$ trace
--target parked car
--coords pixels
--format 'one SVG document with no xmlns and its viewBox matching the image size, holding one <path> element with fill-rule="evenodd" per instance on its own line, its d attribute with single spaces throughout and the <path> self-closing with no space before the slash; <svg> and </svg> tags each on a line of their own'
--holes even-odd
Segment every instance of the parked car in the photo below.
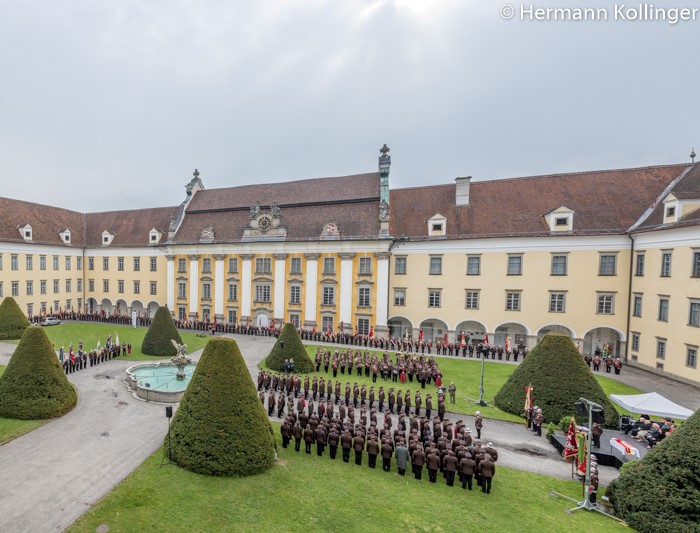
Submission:
<svg viewBox="0 0 700 533">
<path fill-rule="evenodd" d="M 42 320 L 40 324 L 43 326 L 59 325 L 61 322 L 57 317 L 49 316 Z"/>
</svg>

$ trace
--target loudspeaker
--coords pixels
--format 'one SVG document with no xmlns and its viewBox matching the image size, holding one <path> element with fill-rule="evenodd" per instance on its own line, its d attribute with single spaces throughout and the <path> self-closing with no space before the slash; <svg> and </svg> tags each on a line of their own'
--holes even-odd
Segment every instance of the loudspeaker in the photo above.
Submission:
<svg viewBox="0 0 700 533">
<path fill-rule="evenodd" d="M 166 416 L 168 419 L 172 418 L 173 412 L 172 406 L 166 406 Z"/>
<path fill-rule="evenodd" d="M 579 423 L 587 423 L 588 419 L 588 408 L 586 404 L 580 401 L 574 403 L 574 407 L 579 418 Z M 591 414 L 592 423 L 604 424 L 604 411 L 599 408 L 593 408 Z"/>
<path fill-rule="evenodd" d="M 577 415 L 581 420 L 582 423 L 583 421 L 588 419 L 588 409 L 586 405 L 584 403 L 579 401 L 574 403 L 574 407 L 576 411 Z"/>
<path fill-rule="evenodd" d="M 604 424 L 605 417 L 604 416 L 604 411 L 601 409 L 597 408 L 593 408 L 592 411 L 592 419 L 593 423 Z"/>
</svg>

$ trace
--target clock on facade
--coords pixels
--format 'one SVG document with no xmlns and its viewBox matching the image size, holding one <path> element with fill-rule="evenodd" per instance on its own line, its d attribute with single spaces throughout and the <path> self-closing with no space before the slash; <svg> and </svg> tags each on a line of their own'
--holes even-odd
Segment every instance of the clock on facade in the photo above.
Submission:
<svg viewBox="0 0 700 533">
<path fill-rule="evenodd" d="M 263 216 L 258 219 L 258 227 L 261 231 L 265 232 L 269 230 L 271 228 L 272 224 L 272 220 L 267 216 Z"/>
</svg>

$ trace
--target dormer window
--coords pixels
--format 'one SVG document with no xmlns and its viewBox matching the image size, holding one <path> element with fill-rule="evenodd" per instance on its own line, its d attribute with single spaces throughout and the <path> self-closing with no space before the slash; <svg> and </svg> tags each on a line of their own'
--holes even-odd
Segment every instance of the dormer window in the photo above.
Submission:
<svg viewBox="0 0 700 533">
<path fill-rule="evenodd" d="M 573 231 L 573 223 L 574 211 L 565 206 L 561 206 L 550 211 L 544 215 L 546 221 L 549 228 L 550 232 L 558 232 Z"/>
<path fill-rule="evenodd" d="M 447 219 L 442 214 L 436 214 L 427 221 L 428 227 L 428 237 L 444 237 L 446 234 L 446 225 Z"/>
<path fill-rule="evenodd" d="M 113 240 L 114 236 L 115 235 L 111 233 L 106 230 L 102 233 L 102 246 L 109 246 Z"/>
<path fill-rule="evenodd" d="M 666 217 L 675 217 L 675 210 L 676 210 L 675 206 L 673 207 L 667 207 L 666 210 Z"/>
<path fill-rule="evenodd" d="M 564 217 L 557 217 L 555 220 L 555 225 L 560 227 L 563 226 L 568 226 L 568 218 Z"/>
<path fill-rule="evenodd" d="M 432 226 L 432 232 L 442 232 L 443 230 L 443 224 L 441 223 L 433 223 Z"/>
<path fill-rule="evenodd" d="M 25 241 L 31 241 L 33 238 L 33 231 L 31 225 L 27 224 L 23 226 L 18 226 L 21 235 Z"/>
<path fill-rule="evenodd" d="M 149 244 L 158 244 L 162 236 L 162 232 L 161 232 L 154 228 L 152 228 L 149 233 Z"/>
<path fill-rule="evenodd" d="M 65 231 L 60 231 L 59 234 L 61 239 L 64 244 L 71 244 L 71 237 L 72 239 L 71 231 L 68 229 L 63 230 Z"/>
</svg>

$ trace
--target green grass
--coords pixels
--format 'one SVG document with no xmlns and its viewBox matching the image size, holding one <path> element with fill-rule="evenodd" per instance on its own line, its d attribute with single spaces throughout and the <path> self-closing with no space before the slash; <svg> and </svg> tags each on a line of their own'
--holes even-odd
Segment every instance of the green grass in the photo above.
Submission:
<svg viewBox="0 0 700 533">
<path fill-rule="evenodd" d="M 21 420 L 5 418 L 0 418 L 0 445 L 12 440 L 48 422 L 48 420 Z M 0 377 L 4 372 L 6 367 L 0 364 Z"/>
<path fill-rule="evenodd" d="M 79 340 L 83 340 L 84 351 L 96 347 L 98 340 L 104 348 L 108 335 L 112 335 L 113 341 L 116 341 L 117 334 L 121 344 L 132 343 L 132 354 L 120 359 L 133 360 L 159 360 L 164 358 L 144 354 L 139 350 L 148 328 L 133 328 L 129 326 L 88 322 L 66 322 L 56 326 L 45 327 L 45 331 L 57 350 L 62 346 L 67 350 L 72 342 L 75 351 L 77 352 Z M 180 334 L 190 353 L 205 347 L 209 337 L 197 337 L 195 333 L 181 331 Z"/>
<path fill-rule="evenodd" d="M 477 403 L 480 394 L 481 360 L 466 358 L 453 358 L 441 357 L 436 359 L 443 376 L 443 385 L 447 386 L 453 381 L 457 388 L 457 402 L 453 404 L 447 403 L 447 411 L 455 413 L 473 415 L 478 409 L 485 418 L 514 422 L 523 422 L 524 418 L 501 410 L 493 405 L 493 398 L 516 368 L 515 365 L 500 363 L 486 359 L 484 374 L 484 398 L 488 405 L 481 408 Z M 408 388 L 413 394 L 421 386 L 416 380 L 412 383 L 407 380 L 405 384 L 384 381 L 379 377 L 376 384 L 372 383 L 372 377 L 357 376 L 355 368 L 351 377 L 338 371 L 337 379 L 341 380 L 343 394 L 346 381 L 353 385 L 356 381 L 359 385 L 366 384 L 368 389 L 372 384 L 378 393 L 379 386 L 399 388 L 404 392 Z M 595 374 L 606 394 L 639 394 L 641 391 L 610 378 Z M 433 394 L 433 409 L 437 414 L 436 388 L 434 383 L 427 385 L 424 392 Z M 332 371 L 325 373 L 322 365 L 319 372 L 310 372 L 310 376 L 317 376 L 332 379 Z M 305 345 L 310 357 L 313 362 L 318 345 Z M 379 357 L 384 352 L 375 351 Z M 425 402 L 425 394 L 421 395 Z M 537 399 L 535 394 L 534 398 L 535 404 Z"/>
<path fill-rule="evenodd" d="M 421 481 L 415 480 L 408 469 L 405 478 L 398 478 L 394 460 L 391 473 L 382 472 L 380 457 L 377 469 L 368 469 L 366 453 L 361 467 L 342 461 L 340 452 L 335 460 L 330 460 L 327 450 L 322 458 L 315 455 L 315 446 L 311 455 L 295 452 L 293 445 L 286 449 L 279 448 L 279 461 L 266 473 L 242 479 L 202 476 L 171 466 L 160 468 L 163 450 L 159 450 L 70 528 L 70 532 L 94 532 L 99 525 L 106 524 L 110 531 L 130 532 L 153 531 L 259 532 L 278 531 L 301 532 L 387 532 L 400 531 L 419 532 L 478 531 L 491 532 L 516 531 L 525 532 L 550 531 L 578 533 L 582 530 L 614 532 L 631 530 L 600 514 L 587 512 L 568 514 L 564 511 L 574 506 L 571 501 L 549 496 L 550 491 L 556 491 L 577 499 L 581 499 L 581 484 L 498 466 L 490 495 L 462 490 L 457 480 L 455 487 L 448 487 L 440 474 L 437 484 L 429 484 L 426 469 Z M 275 434 L 279 436 L 279 424 L 274 424 Z"/>
</svg>

